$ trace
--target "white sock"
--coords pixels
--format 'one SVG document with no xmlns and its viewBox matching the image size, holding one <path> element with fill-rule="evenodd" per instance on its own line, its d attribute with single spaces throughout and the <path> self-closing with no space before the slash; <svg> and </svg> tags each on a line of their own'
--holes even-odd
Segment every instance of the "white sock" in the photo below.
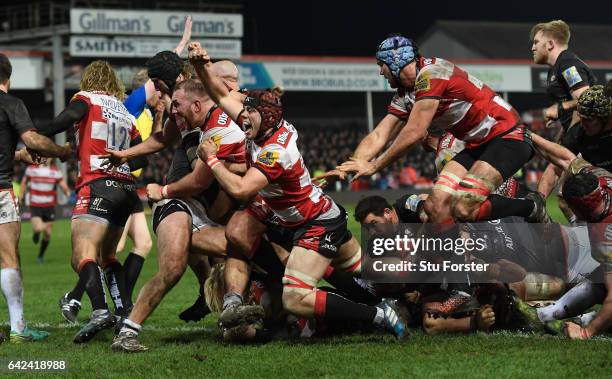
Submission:
<svg viewBox="0 0 612 379">
<path fill-rule="evenodd" d="M 585 280 L 568 291 L 553 304 L 548 306 L 537 309 L 539 319 L 544 322 L 563 319 L 576 316 L 587 310 L 594 305 L 602 302 L 606 295 L 605 289 L 602 285 L 594 283 L 589 280 Z"/>
<path fill-rule="evenodd" d="M 584 328 L 588 326 L 592 320 L 596 317 L 598 312 L 596 311 L 594 311 L 578 316 L 581 326 Z"/>
<path fill-rule="evenodd" d="M 23 316 L 23 290 L 21 274 L 19 269 L 9 268 L 4 269 L 0 269 L 0 284 L 8 305 L 10 319 L 11 331 L 18 332 L 22 332 L 25 327 L 25 322 Z"/>
<path fill-rule="evenodd" d="M 124 332 L 130 332 L 134 333 L 138 335 L 142 327 L 141 325 L 132 321 L 128 319 L 124 319 L 123 321 L 123 325 L 119 333 Z"/>
</svg>

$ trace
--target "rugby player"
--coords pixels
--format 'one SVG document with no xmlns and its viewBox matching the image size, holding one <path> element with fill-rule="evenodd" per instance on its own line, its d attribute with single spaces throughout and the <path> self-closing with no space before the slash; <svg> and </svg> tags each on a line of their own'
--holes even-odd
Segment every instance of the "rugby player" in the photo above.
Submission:
<svg viewBox="0 0 612 379">
<path fill-rule="evenodd" d="M 72 154 L 69 145 L 61 147 L 55 144 L 48 138 L 41 135 L 36 131 L 25 105 L 21 100 L 9 94 L 12 66 L 7 56 L 0 53 L 0 138 L 3 142 L 0 147 L 0 286 L 8 306 L 10 325 L 10 331 L 9 342 L 16 343 L 42 340 L 48 337 L 49 333 L 31 328 L 26 325 L 23 314 L 23 287 L 18 246 L 21 227 L 18 202 L 14 195 L 12 185 L 14 161 L 21 161 L 32 164 L 32 156 L 35 152 L 43 156 L 52 157 L 60 157 L 64 162 Z M 16 150 L 17 143 L 20 138 L 28 149 Z M 32 155 L 27 150 L 31 149 Z"/>
<path fill-rule="evenodd" d="M 226 242 L 223 228 L 209 219 L 203 204 L 196 197 L 185 196 L 190 194 L 186 192 L 184 183 L 190 183 L 194 178 L 202 186 L 196 189 L 198 193 L 210 186 L 215 177 L 205 172 L 209 169 L 204 166 L 204 174 L 199 177 L 195 167 L 204 164 L 195 157 L 195 151 L 201 139 L 200 134 L 216 140 L 221 148 L 220 156 L 230 164 L 241 163 L 244 167 L 244 134 L 236 124 L 220 109 L 215 105 L 205 91 L 202 83 L 194 79 L 189 79 L 176 84 L 173 89 L 172 100 L 172 117 L 185 127 L 181 140 L 194 171 L 163 186 L 150 184 L 146 187 L 149 199 L 155 202 L 153 209 L 153 229 L 157 235 L 159 271 L 142 289 L 133 310 L 123 324 L 112 345 L 113 350 L 130 352 L 147 351 L 146 347 L 138 342 L 137 338 L 142 324 L 154 310 L 168 291 L 173 287 L 183 274 L 187 266 L 190 251 L 220 257 L 225 256 Z M 177 195 L 172 192 L 176 188 Z"/>
<path fill-rule="evenodd" d="M 43 263 L 45 252 L 50 242 L 53 225 L 56 216 L 55 211 L 55 207 L 57 204 L 57 187 L 59 186 L 66 196 L 70 196 L 70 190 L 61 172 L 51 160 L 43 163 L 27 166 L 21 182 L 21 192 L 19 198 L 20 203 L 24 204 L 26 189 L 29 194 L 29 204 L 32 216 L 31 217 L 32 227 L 33 233 L 32 238 L 35 244 L 39 242 L 41 233 L 43 234 L 39 250 L 38 259 L 38 263 Z"/>
<path fill-rule="evenodd" d="M 545 116 L 547 120 L 552 121 L 558 120 L 562 125 L 565 132 L 575 125 L 578 121 L 574 113 L 577 107 L 577 100 L 582 93 L 591 86 L 595 84 L 595 79 L 589 66 L 568 49 L 570 37 L 570 28 L 562 19 L 548 22 L 536 24 L 531 30 L 530 35 L 532 43 L 533 63 L 547 65 L 549 69 L 547 76 L 547 93 L 552 105 L 545 109 Z"/>
<path fill-rule="evenodd" d="M 563 20 L 555 20 L 549 22 L 536 24 L 532 29 L 530 35 L 532 42 L 532 49 L 534 63 L 547 65 L 549 69 L 547 76 L 547 92 L 551 105 L 543 111 L 549 124 L 555 121 L 559 122 L 562 126 L 560 142 L 565 146 L 576 138 L 576 134 L 580 134 L 580 130 L 575 130 L 573 126 L 579 126 L 578 118 L 576 112 L 578 98 L 586 89 L 595 84 L 595 79 L 589 66 L 568 49 L 570 37 L 570 28 Z M 538 191 L 547 197 L 555 186 L 558 178 L 554 171 L 554 165 L 548 165 L 538 184 Z M 575 221 L 575 216 L 570 213 L 562 200 L 560 207 L 571 222 Z"/>
<path fill-rule="evenodd" d="M 139 200 L 135 190 L 134 178 L 129 172 L 143 165 L 145 161 L 134 160 L 131 166 L 126 163 L 113 170 L 107 170 L 101 165 L 107 149 L 123 150 L 142 141 L 135 124 L 135 120 L 122 103 L 125 93 L 123 85 L 110 65 L 104 61 L 94 61 L 85 68 L 80 85 L 80 91 L 72 99 L 66 109 L 42 130 L 45 135 L 53 135 L 72 128 L 76 134 L 80 176 L 76 184 L 77 198 L 72 217 L 72 268 L 78 273 L 81 287 L 85 289 L 92 303 L 92 315 L 89 321 L 75 336 L 74 343 L 87 342 L 103 329 L 112 327 L 115 323 L 115 316 L 109 311 L 98 264 L 103 268 L 117 316 L 125 316 L 131 307 L 131 300 L 126 296 L 123 269 L 115 257 L 117 244 L 127 220 Z"/>
<path fill-rule="evenodd" d="M 348 231 L 345 211 L 313 185 L 296 145 L 297 133 L 294 127 L 282 118 L 282 109 L 279 99 L 271 91 L 250 91 L 248 97 L 242 101 L 233 96 L 214 74 L 208 53 L 197 42 L 189 45 L 189 58 L 212 99 L 233 119 L 239 122 L 248 141 L 247 156 L 250 167 L 244 177 L 231 173 L 216 157 L 218 148 L 213 139 L 205 140 L 198 149 L 200 159 L 205 160 L 221 186 L 233 197 L 242 200 L 250 200 L 247 210 L 234 213 L 226 228 L 230 256 L 226 260 L 226 293 L 220 321 L 226 329 L 240 324 L 249 307 L 242 304 L 249 277 L 249 265 L 244 259 L 253 255 L 273 217 L 283 229 L 293 233 L 293 245 L 283 279 L 282 305 L 289 312 L 302 317 L 317 317 L 368 322 L 384 327 L 401 338 L 405 332 L 405 324 L 398 316 L 393 303 L 384 300 L 379 306 L 367 306 L 324 291 L 315 291 L 316 286 L 331 263 L 348 271 L 358 272 L 360 265 L 360 246 Z"/>
<path fill-rule="evenodd" d="M 566 334 L 573 339 L 588 339 L 609 330 L 612 325 L 612 246 L 610 227 L 612 220 L 612 204 L 611 200 L 612 192 L 612 174 L 608 171 L 593 165 L 579 157 L 563 146 L 550 142 L 539 136 L 534 136 L 534 143 L 540 153 L 550 162 L 563 172 L 561 176 L 563 196 L 571 210 L 581 219 L 595 224 L 589 225 L 589 232 L 593 247 L 592 251 L 594 259 L 601 263 L 602 280 L 606 294 L 598 313 L 586 327 L 570 322 L 566 322 Z"/>
<path fill-rule="evenodd" d="M 117 244 L 116 253 L 123 251 L 128 234 L 133 242 L 133 249 L 124 260 L 125 286 L 127 296 L 132 299 L 133 290 L 145 260 L 151 248 L 152 243 L 143 209 L 142 202 L 139 201 L 134 208 L 133 213 L 129 216 L 120 239 Z M 133 81 L 134 91 L 123 101 L 129 113 L 135 117 L 137 128 L 142 138 L 146 139 L 152 133 L 152 114 L 148 106 L 154 107 L 160 99 L 160 92 L 156 91 L 153 82 L 146 75 L 146 69 L 136 75 Z M 77 323 L 78 312 L 81 308 L 81 299 L 85 289 L 81 281 L 77 281 L 75 288 L 60 298 L 59 305 L 62 316 L 71 323 Z M 142 169 L 138 169 L 131 173 L 136 179 L 140 174 Z"/>
<path fill-rule="evenodd" d="M 353 158 L 338 167 L 341 171 L 356 173 L 355 178 L 374 174 L 390 164 L 426 137 L 427 133 L 440 137 L 446 130 L 466 143 L 466 148 L 458 154 L 445 167 L 424 207 L 430 221 L 438 223 L 452 222 L 453 218 L 461 221 L 494 219 L 513 215 L 529 217 L 533 220 L 546 220 L 543 200 L 529 194 L 530 200 L 491 196 L 492 192 L 517 171 L 532 157 L 533 151 L 528 132 L 514 108 L 479 80 L 448 61 L 438 58 L 422 58 L 413 41 L 401 36 L 393 36 L 383 41 L 378 49 L 377 58 L 382 73 L 393 88 L 402 87 L 415 93 L 415 102 L 405 127 L 401 130 L 388 150 L 372 162 L 359 158 Z"/>
<path fill-rule="evenodd" d="M 472 253 L 475 258 L 491 263 L 487 274 L 479 280 L 497 280 L 510 282 L 510 287 L 524 300 L 541 300 L 554 299 L 562 293 L 564 286 L 577 285 L 553 305 L 538 310 L 541 321 L 549 321 L 556 318 L 575 316 L 597 302 L 598 296 L 576 296 L 572 293 L 582 294 L 596 287 L 588 278 L 599 265 L 591 257 L 590 241 L 587 228 L 583 226 L 569 227 L 553 223 L 546 235 L 522 222 L 519 218 L 513 217 L 484 223 L 465 224 L 464 230 L 472 239 L 483 238 L 487 241 L 485 253 Z M 355 217 L 358 222 L 369 229 L 379 232 L 385 231 L 387 225 L 420 222 L 418 214 L 424 199 L 416 195 L 405 195 L 391 205 L 384 199 L 378 196 L 372 196 L 362 199 L 356 206 Z M 444 322 L 432 317 L 433 311 L 424 312 L 424 324 L 426 331 L 429 324 L 439 331 Z M 450 323 L 448 331 L 455 330 L 453 325 L 470 325 L 465 320 Z"/>
<path fill-rule="evenodd" d="M 185 203 L 182 207 L 186 212 L 195 212 L 192 216 L 196 219 L 207 220 L 212 219 L 225 224 L 228 214 L 235 206 L 234 201 L 221 191 L 204 163 L 198 160 L 195 153 L 203 131 L 228 144 L 227 164 L 236 172 L 244 172 L 244 149 L 243 134 L 236 125 L 229 121 L 223 112 L 216 107 L 212 108 L 206 103 L 206 113 L 200 114 L 202 123 L 191 126 L 184 121 L 184 117 L 177 112 L 166 123 L 165 127 L 156 132 L 141 145 L 123 152 L 109 151 L 109 159 L 117 163 L 125 161 L 129 158 L 149 154 L 163 149 L 180 136 L 182 142 L 175 152 L 165 188 L 166 195 L 162 194 L 163 187 L 156 184 L 148 184 L 147 190 L 150 200 L 157 201 L 167 197 L 182 198 L 192 204 L 190 211 Z M 175 83 L 184 81 L 187 74 L 186 69 L 179 75 L 181 64 L 177 55 L 162 51 L 148 62 L 149 75 L 154 78 L 166 78 L 159 87 L 169 89 L 173 88 Z M 203 285 L 208 273 L 208 258 L 201 254 L 190 254 L 189 263 L 200 283 L 200 294 L 194 304 L 179 315 L 184 321 L 199 320 L 209 313 L 203 295 Z M 224 84 L 237 98 L 241 98 L 237 80 L 238 70 L 231 61 L 219 61 L 214 64 L 215 73 L 222 79 Z M 191 246 L 193 252 L 205 251 L 210 238 L 203 234 L 197 232 L 192 235 Z M 197 100 L 199 107 L 206 101 L 207 95 Z M 184 101 L 184 108 L 189 109 L 190 101 Z M 171 221 L 162 217 L 159 223 Z M 174 83 L 170 80 L 174 75 L 178 76 Z M 169 199 L 163 199 L 163 203 L 168 203 Z M 161 79 L 154 79 L 159 83 Z M 176 200 L 181 203 L 185 201 Z"/>
</svg>

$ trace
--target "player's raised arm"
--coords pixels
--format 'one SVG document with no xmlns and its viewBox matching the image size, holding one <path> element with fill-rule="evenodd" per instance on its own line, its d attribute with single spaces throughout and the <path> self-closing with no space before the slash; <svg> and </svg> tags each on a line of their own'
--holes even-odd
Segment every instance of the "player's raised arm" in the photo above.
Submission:
<svg viewBox="0 0 612 379">
<path fill-rule="evenodd" d="M 215 74 L 211 60 L 206 50 L 202 48 L 198 42 L 194 42 L 189 45 L 189 59 L 195 69 L 197 75 L 204 85 L 208 94 L 215 103 L 219 104 L 222 110 L 230 116 L 234 120 L 238 120 L 240 115 L 243 111 L 244 107 L 239 97 L 230 95 L 230 92 L 219 77 Z"/>
<path fill-rule="evenodd" d="M 374 130 L 367 135 L 358 145 L 353 155 L 356 158 L 364 159 L 370 161 L 383 150 L 386 144 L 398 135 L 398 134 L 405 122 L 394 115 L 389 113 L 381 120 Z"/>
<path fill-rule="evenodd" d="M 406 126 L 402 129 L 393 143 L 379 158 L 372 162 L 368 162 L 366 159 L 358 158 L 351 158 L 351 160 L 340 165 L 338 169 L 345 172 L 352 172 L 356 174 L 355 179 L 364 176 L 370 176 L 386 167 L 397 160 L 416 144 L 421 142 L 426 137 L 428 128 L 433 118 L 439 103 L 438 99 L 429 98 L 418 101 L 415 105 L 411 113 Z"/>
<path fill-rule="evenodd" d="M 175 47 L 174 52 L 178 55 L 180 56 L 183 51 L 185 47 L 189 42 L 191 38 L 192 30 L 192 20 L 191 16 L 187 16 L 185 20 L 184 30 L 183 33 L 182 38 L 178 45 Z"/>
</svg>

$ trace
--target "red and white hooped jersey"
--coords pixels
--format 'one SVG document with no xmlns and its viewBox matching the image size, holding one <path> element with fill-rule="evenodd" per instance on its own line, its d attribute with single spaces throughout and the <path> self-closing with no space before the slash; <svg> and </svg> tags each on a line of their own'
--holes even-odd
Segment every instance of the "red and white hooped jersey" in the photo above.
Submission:
<svg viewBox="0 0 612 379">
<path fill-rule="evenodd" d="M 248 164 L 258 169 L 267 177 L 269 182 L 267 186 L 259 191 L 259 195 L 279 219 L 280 225 L 288 227 L 298 226 L 318 217 L 321 213 L 328 210 L 334 203 L 323 194 L 321 189 L 312 183 L 309 172 L 297 147 L 297 141 L 298 135 L 296 129 L 283 119 L 282 125 L 276 132 L 261 145 L 257 145 L 254 141 L 247 141 Z"/>
<path fill-rule="evenodd" d="M 393 115 L 404 121 L 408 119 L 415 102 L 415 94 L 413 90 L 409 92 L 403 89 L 398 89 L 387 108 L 388 113 Z"/>
<path fill-rule="evenodd" d="M 218 148 L 217 157 L 222 160 L 235 163 L 246 163 L 246 145 L 245 134 L 235 122 L 220 108 L 215 106 L 206 120 L 201 132 L 201 141 L 207 140 L 212 138 Z"/>
<path fill-rule="evenodd" d="M 54 207 L 57 203 L 57 197 L 56 186 L 63 178 L 61 171 L 55 166 L 31 165 L 26 168 L 24 175 L 28 178 L 29 186 L 29 190 L 30 206 L 35 207 Z"/>
<path fill-rule="evenodd" d="M 76 184 L 76 189 L 96 179 L 103 178 L 110 178 L 134 182 L 127 163 L 113 169 L 105 170 L 102 166 L 103 159 L 99 156 L 106 154 L 105 149 L 120 150 L 125 150 L 129 148 L 132 140 L 140 136 L 136 126 L 135 118 L 129 112 L 121 101 L 111 96 L 101 92 L 91 92 L 81 91 L 72 98 L 85 101 L 89 107 L 87 117 L 75 124 L 75 131 L 79 164 L 79 177 Z"/>
<path fill-rule="evenodd" d="M 516 110 L 502 98 L 481 81 L 452 63 L 441 58 L 420 58 L 417 64 L 419 71 L 415 84 L 415 101 L 431 98 L 441 100 L 429 128 L 430 134 L 440 136 L 447 130 L 459 139 L 465 141 L 468 148 L 472 148 L 487 142 L 497 136 L 505 133 L 520 124 L 521 120 Z"/>
</svg>

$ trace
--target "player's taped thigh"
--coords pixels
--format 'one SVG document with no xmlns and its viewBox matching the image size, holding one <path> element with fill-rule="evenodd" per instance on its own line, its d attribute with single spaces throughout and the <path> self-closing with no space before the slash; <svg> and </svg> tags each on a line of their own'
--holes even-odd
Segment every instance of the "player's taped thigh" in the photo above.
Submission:
<svg viewBox="0 0 612 379">
<path fill-rule="evenodd" d="M 432 190 L 437 190 L 445 192 L 455 197 L 456 191 L 459 186 L 461 179 L 460 177 L 452 173 L 443 171 L 439 176 Z"/>
<path fill-rule="evenodd" d="M 495 185 L 489 180 L 485 178 L 476 176 L 472 174 L 468 174 L 463 178 L 462 178 L 456 190 L 457 201 L 466 201 L 470 203 L 481 203 L 485 201 L 491 192 L 495 191 Z"/>
<path fill-rule="evenodd" d="M 286 269 L 282 280 L 283 286 L 283 298 L 287 295 L 292 297 L 294 296 L 298 297 L 302 297 L 307 295 L 313 291 L 314 287 L 318 284 L 318 280 L 307 274 L 297 270 L 293 269 Z"/>
<path fill-rule="evenodd" d="M 346 260 L 334 262 L 334 267 L 346 272 L 353 274 L 357 274 L 361 272 L 362 253 L 361 246 L 358 246 L 358 249 L 350 256 Z"/>
<path fill-rule="evenodd" d="M 523 280 L 525 287 L 525 300 L 545 300 L 554 299 L 564 291 L 565 283 L 558 277 L 536 272 L 529 272 Z"/>
</svg>

